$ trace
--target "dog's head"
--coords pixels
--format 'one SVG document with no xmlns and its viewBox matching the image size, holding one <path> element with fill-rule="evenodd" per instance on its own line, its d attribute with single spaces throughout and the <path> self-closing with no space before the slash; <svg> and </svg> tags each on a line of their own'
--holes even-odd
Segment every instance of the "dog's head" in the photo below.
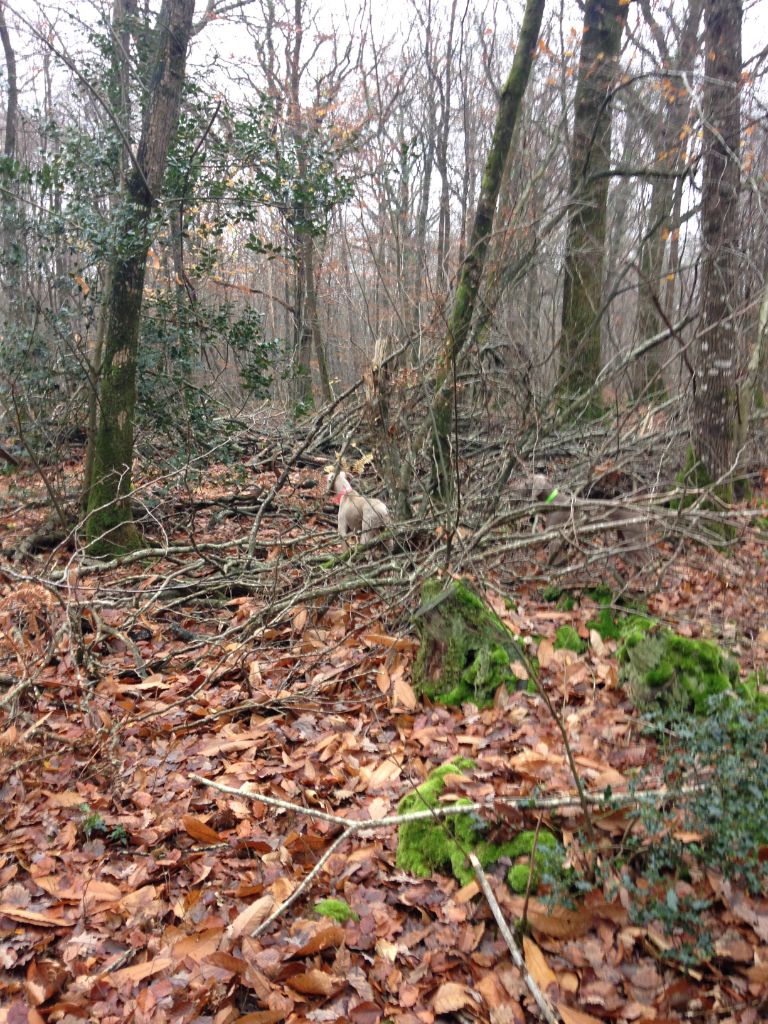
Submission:
<svg viewBox="0 0 768 1024">
<path fill-rule="evenodd" d="M 326 474 L 327 480 L 326 493 L 334 493 L 334 502 L 338 504 L 345 493 L 350 493 L 353 489 L 344 471 L 335 467 L 326 467 Z"/>
</svg>

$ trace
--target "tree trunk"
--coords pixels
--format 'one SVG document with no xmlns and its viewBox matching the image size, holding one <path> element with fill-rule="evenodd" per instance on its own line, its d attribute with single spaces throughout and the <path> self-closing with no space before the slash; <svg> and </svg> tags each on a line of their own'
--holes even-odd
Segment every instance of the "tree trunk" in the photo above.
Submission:
<svg viewBox="0 0 768 1024">
<path fill-rule="evenodd" d="M 694 453 L 710 478 L 715 480 L 728 473 L 734 466 L 738 411 L 736 375 L 738 348 L 736 313 L 737 305 L 737 257 L 739 241 L 740 137 L 740 100 L 742 0 L 707 0 L 705 11 L 705 44 L 706 56 L 703 113 L 705 135 L 702 207 L 701 323 L 696 361 L 694 404 Z"/>
<path fill-rule="evenodd" d="M 573 205 L 569 219 L 566 247 L 560 351 L 560 389 L 566 397 L 585 393 L 595 381 L 601 367 L 601 307 L 603 288 L 612 119 L 610 98 L 617 76 L 620 45 L 628 7 L 624 0 L 586 0 L 583 34 L 576 91 L 571 159 L 570 192 Z"/>
<path fill-rule="evenodd" d="M 2 262 L 4 266 L 8 296 L 9 325 L 20 321 L 22 305 L 21 297 L 22 277 L 21 270 L 24 256 L 19 225 L 19 212 L 17 198 L 13 193 L 9 182 L 9 188 L 0 201 L 2 209 L 0 245 L 3 253 Z M 9 163 L 16 159 L 18 110 L 18 91 L 16 59 L 5 17 L 5 1 L 0 0 L 0 36 L 6 64 L 7 92 L 6 121 L 3 152 Z"/>
<path fill-rule="evenodd" d="M 311 367 L 312 333 L 307 311 L 306 271 L 302 241 L 294 230 L 294 243 L 296 254 L 296 264 L 294 290 L 293 356 L 291 366 L 291 396 L 294 414 L 303 415 L 312 410 L 314 403 Z"/>
<path fill-rule="evenodd" d="M 453 54 L 453 37 L 455 25 L 457 0 L 452 0 L 445 57 L 440 61 L 443 66 L 442 79 L 435 74 L 441 94 L 441 113 L 436 150 L 436 163 L 441 180 L 441 185 L 438 210 L 437 267 L 436 278 L 439 288 L 447 294 L 449 278 L 448 264 L 450 241 L 450 181 L 448 161 L 452 91 Z"/>
<path fill-rule="evenodd" d="M 125 138 L 129 136 L 131 107 L 130 96 L 129 65 L 126 56 L 130 53 L 131 32 L 130 23 L 136 12 L 136 0 L 114 0 L 112 19 L 112 48 L 107 93 L 109 97 L 112 115 Z M 104 301 L 100 309 L 96 334 L 89 337 L 87 352 L 88 398 L 87 442 L 84 465 L 83 488 L 80 501 L 83 512 L 87 512 L 91 485 L 93 480 L 94 455 L 98 422 L 99 385 L 103 352 L 108 323 L 108 306 Z M 126 149 L 121 140 L 117 152 L 119 179 L 123 180 L 126 170 Z M 107 267 L 104 289 L 104 296 L 109 294 L 112 267 Z M 109 201 L 110 214 L 114 217 L 116 213 L 115 196 L 110 196 Z"/>
<path fill-rule="evenodd" d="M 524 16 L 511 70 L 502 90 L 495 128 L 483 175 L 467 254 L 461 268 L 442 352 L 437 369 L 435 394 L 431 409 L 433 468 L 433 492 L 445 499 L 450 494 L 452 483 L 449 444 L 454 393 L 450 384 L 453 367 L 470 333 L 494 222 L 496 204 L 515 126 L 532 65 L 544 8 L 544 0 L 527 0 Z"/>
<path fill-rule="evenodd" d="M 324 402 L 330 402 L 333 397 L 325 348 L 320 325 L 317 299 L 315 269 L 315 250 L 314 241 L 310 233 L 304 233 L 302 241 L 302 246 L 304 258 L 304 268 L 306 295 L 306 304 L 305 313 L 311 332 L 313 345 L 318 364 L 321 396 Z"/>
<path fill-rule="evenodd" d="M 15 53 L 13 49 L 5 18 L 5 0 L 0 0 L 0 40 L 2 44 L 6 64 L 7 92 L 6 122 L 4 142 L 4 154 L 7 158 L 14 159 L 16 155 L 16 138 L 18 114 L 18 89 Z"/>
<path fill-rule="evenodd" d="M 690 0 L 677 56 L 669 61 L 663 37 L 658 33 L 658 41 L 665 68 L 678 73 L 665 80 L 661 102 L 665 104 L 659 112 L 659 130 L 654 169 L 667 172 L 667 176 L 653 178 L 647 233 L 640 252 L 640 274 L 637 319 L 637 340 L 641 343 L 662 331 L 662 308 L 661 285 L 664 275 L 664 257 L 667 239 L 674 227 L 673 213 L 675 194 L 674 173 L 682 169 L 687 149 L 687 137 L 684 130 L 690 113 L 691 101 L 689 91 L 680 79 L 680 72 L 691 73 L 698 50 L 698 31 L 704 0 Z M 640 367 L 640 379 L 636 388 L 638 393 L 663 391 L 661 364 L 655 352 L 644 357 Z M 641 0 L 645 19 L 655 27 L 649 0 Z"/>
<path fill-rule="evenodd" d="M 150 242 L 149 220 L 164 177 L 170 143 L 177 128 L 195 0 L 164 0 L 156 25 L 154 65 L 150 79 L 147 102 L 136 160 L 125 184 L 118 245 L 112 260 L 107 297 L 107 326 L 104 346 L 99 418 L 93 457 L 93 479 L 89 494 L 86 536 L 93 551 L 135 547 L 141 542 L 133 520 L 130 500 L 139 330 L 146 260 Z"/>
</svg>

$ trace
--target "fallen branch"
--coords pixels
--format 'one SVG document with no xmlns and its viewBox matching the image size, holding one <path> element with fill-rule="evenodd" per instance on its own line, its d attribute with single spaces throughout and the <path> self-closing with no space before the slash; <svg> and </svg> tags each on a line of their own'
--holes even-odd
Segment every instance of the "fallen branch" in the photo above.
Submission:
<svg viewBox="0 0 768 1024">
<path fill-rule="evenodd" d="M 487 901 L 515 964 L 519 969 L 524 982 L 531 994 L 547 1024 L 560 1024 L 560 1019 L 555 1013 L 533 977 L 529 973 L 522 953 L 513 934 L 506 921 L 486 876 L 478 859 L 474 853 L 470 851 L 469 860 L 481 890 Z"/>
</svg>

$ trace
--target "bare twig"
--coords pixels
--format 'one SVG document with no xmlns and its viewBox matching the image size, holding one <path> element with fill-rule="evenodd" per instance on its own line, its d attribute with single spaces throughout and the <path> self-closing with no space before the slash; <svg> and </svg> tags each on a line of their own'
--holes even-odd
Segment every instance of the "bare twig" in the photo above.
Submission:
<svg viewBox="0 0 768 1024">
<path fill-rule="evenodd" d="M 479 885 L 487 901 L 512 957 L 513 961 L 520 971 L 523 979 L 547 1024 L 561 1024 L 561 1020 L 555 1013 L 533 977 L 527 969 L 523 955 L 515 938 L 505 919 L 480 863 L 475 854 L 471 852 L 469 856 L 470 863 L 473 869 Z"/>
</svg>

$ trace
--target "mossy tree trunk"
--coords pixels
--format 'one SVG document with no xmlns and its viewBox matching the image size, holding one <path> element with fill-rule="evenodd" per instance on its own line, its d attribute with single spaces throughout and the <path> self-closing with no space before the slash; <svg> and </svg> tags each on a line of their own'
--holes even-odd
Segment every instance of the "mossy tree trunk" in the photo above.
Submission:
<svg viewBox="0 0 768 1024">
<path fill-rule="evenodd" d="M 93 477 L 89 491 L 86 537 L 93 551 L 126 549 L 137 546 L 141 541 L 133 520 L 130 500 L 139 330 L 146 260 L 150 242 L 150 216 L 163 181 L 170 142 L 177 128 L 195 0 L 164 0 L 155 29 L 155 49 L 139 145 L 123 190 L 117 248 L 111 262 L 106 300 L 107 325 L 105 334 L 97 432 L 93 452 Z"/>
<path fill-rule="evenodd" d="M 431 408 L 432 451 L 433 457 L 433 493 L 446 500 L 452 490 L 452 470 L 450 456 L 450 436 L 454 395 L 451 385 L 452 369 L 470 334 L 493 227 L 495 212 L 506 160 L 531 69 L 544 9 L 544 0 L 527 0 L 519 38 L 511 70 L 502 90 L 495 128 L 482 179 L 468 250 L 461 267 L 442 352 L 438 362 L 435 396 Z"/>
<path fill-rule="evenodd" d="M 701 322 L 696 359 L 693 444 L 696 457 L 712 480 L 720 479 L 732 469 L 737 454 L 735 448 L 739 410 L 737 381 L 738 337 L 737 333 L 740 163 L 740 101 L 742 0 L 707 0 L 705 11 L 705 41 L 706 59 L 703 104 L 704 126 L 704 158 L 702 206 Z"/>
<path fill-rule="evenodd" d="M 601 307 L 603 293 L 612 118 L 611 96 L 618 74 L 618 57 L 628 6 L 626 0 L 588 0 L 584 9 L 584 22 L 575 103 L 571 158 L 570 187 L 572 207 L 569 217 L 565 256 L 560 354 L 560 389 L 568 399 L 586 393 L 594 383 L 601 366 Z"/>
</svg>

